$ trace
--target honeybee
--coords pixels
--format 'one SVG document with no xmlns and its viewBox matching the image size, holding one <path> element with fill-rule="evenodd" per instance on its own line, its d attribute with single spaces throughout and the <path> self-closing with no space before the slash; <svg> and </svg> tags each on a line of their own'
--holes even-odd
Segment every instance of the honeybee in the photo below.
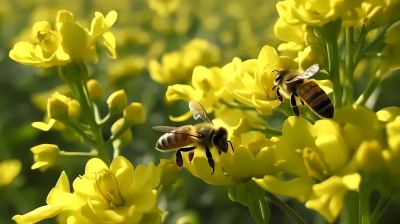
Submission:
<svg viewBox="0 0 400 224">
<path fill-rule="evenodd" d="M 167 132 L 159 138 L 156 144 L 156 150 L 164 152 L 176 150 L 176 163 L 180 171 L 182 171 L 183 161 L 181 152 L 189 152 L 188 157 L 190 164 L 194 156 L 194 149 L 198 147 L 199 148 L 205 149 L 209 165 L 213 170 L 211 174 L 213 174 L 215 170 L 215 166 L 210 149 L 213 146 L 217 147 L 219 155 L 222 152 L 227 153 L 228 149 L 228 141 L 233 149 L 234 150 L 231 142 L 227 140 L 228 133 L 226 129 L 222 127 L 215 127 L 203 106 L 198 102 L 190 100 L 189 105 L 190 110 L 193 114 L 193 118 L 196 120 L 200 117 L 205 123 L 200 123 L 193 126 L 191 125 L 187 125 L 179 127 L 161 126 L 157 126 L 153 127 L 156 131 Z M 188 147 L 184 147 L 192 144 L 195 146 Z"/>
<path fill-rule="evenodd" d="M 274 82 L 274 85 L 271 91 L 276 90 L 277 95 L 280 101 L 283 102 L 283 97 L 290 99 L 290 103 L 296 116 L 299 116 L 300 114 L 299 110 L 296 104 L 296 97 L 300 97 L 300 101 L 304 106 L 304 101 L 315 113 L 324 118 L 332 118 L 334 113 L 334 108 L 330 99 L 327 95 L 314 81 L 310 81 L 306 82 L 304 80 L 311 77 L 316 74 L 319 69 L 319 64 L 314 64 L 304 72 L 300 74 L 300 72 L 295 70 L 283 70 L 279 71 L 275 70 L 274 71 L 278 72 Z"/>
</svg>

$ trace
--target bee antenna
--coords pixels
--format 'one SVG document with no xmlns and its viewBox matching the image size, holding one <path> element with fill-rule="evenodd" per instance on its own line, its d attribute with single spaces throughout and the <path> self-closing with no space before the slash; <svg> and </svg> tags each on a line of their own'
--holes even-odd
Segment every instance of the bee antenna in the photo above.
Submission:
<svg viewBox="0 0 400 224">
<path fill-rule="evenodd" d="M 279 71 L 278 70 L 274 70 L 270 73 L 274 72 L 278 72 L 279 74 Z"/>
<path fill-rule="evenodd" d="M 227 142 L 229 142 L 231 146 L 233 153 L 234 151 L 234 149 L 232 144 L 231 141 L 228 140 Z"/>
</svg>

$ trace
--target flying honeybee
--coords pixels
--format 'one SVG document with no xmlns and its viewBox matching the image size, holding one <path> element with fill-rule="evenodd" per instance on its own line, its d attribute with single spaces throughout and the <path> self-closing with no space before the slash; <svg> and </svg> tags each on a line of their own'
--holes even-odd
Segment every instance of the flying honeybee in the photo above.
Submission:
<svg viewBox="0 0 400 224">
<path fill-rule="evenodd" d="M 291 106 L 296 116 L 299 116 L 300 114 L 299 110 L 296 104 L 296 97 L 300 97 L 300 101 L 304 106 L 304 102 L 317 114 L 322 117 L 327 118 L 332 118 L 334 113 L 334 108 L 330 99 L 327 95 L 314 81 L 310 81 L 306 82 L 304 80 L 311 77 L 316 74 L 319 69 L 319 64 L 314 64 L 304 72 L 300 74 L 300 72 L 296 70 L 280 70 L 282 71 L 273 70 L 278 72 L 274 82 L 274 85 L 271 91 L 276 90 L 277 95 L 282 103 L 283 99 L 282 95 L 286 98 L 290 99 Z"/>
<path fill-rule="evenodd" d="M 233 151 L 233 147 L 231 142 L 227 140 L 228 131 L 222 127 L 215 127 L 209 117 L 202 105 L 198 102 L 194 101 L 190 101 L 189 104 L 190 111 L 192 111 L 194 120 L 200 118 L 205 122 L 194 125 L 187 125 L 179 127 L 161 126 L 157 126 L 153 127 L 156 131 L 167 132 L 159 138 L 156 144 L 156 149 L 163 152 L 177 150 L 176 155 L 176 163 L 180 170 L 182 171 L 183 161 L 181 152 L 189 152 L 188 158 L 190 163 L 194 156 L 194 149 L 198 147 L 204 149 L 205 149 L 207 159 L 210 166 L 213 170 L 211 174 L 213 174 L 215 165 L 210 149 L 213 146 L 217 147 L 219 155 L 222 152 L 227 153 L 228 149 L 228 142 L 230 143 Z M 190 147 L 185 146 L 194 145 Z"/>
</svg>

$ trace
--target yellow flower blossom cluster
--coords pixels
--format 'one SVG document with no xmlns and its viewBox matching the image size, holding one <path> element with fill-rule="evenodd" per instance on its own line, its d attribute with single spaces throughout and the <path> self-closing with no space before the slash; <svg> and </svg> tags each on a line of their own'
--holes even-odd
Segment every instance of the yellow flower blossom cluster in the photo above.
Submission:
<svg viewBox="0 0 400 224">
<path fill-rule="evenodd" d="M 96 158 L 89 160 L 86 166 L 84 175 L 79 177 L 74 180 L 73 185 L 74 192 L 71 194 L 69 181 L 65 172 L 62 173 L 56 185 L 50 192 L 46 201 L 47 205 L 43 206 L 23 215 L 17 215 L 12 218 L 18 223 L 35 223 L 47 218 L 58 216 L 59 223 L 89 223 L 93 224 L 110 223 L 130 223 L 153 224 L 160 223 L 160 215 L 162 212 L 157 207 L 157 201 L 162 189 L 162 185 L 159 185 L 162 171 L 165 163 L 161 162 L 157 167 L 152 163 L 147 167 L 140 165 L 135 168 L 128 160 L 121 156 L 114 159 L 109 168 L 102 160 Z"/>
</svg>

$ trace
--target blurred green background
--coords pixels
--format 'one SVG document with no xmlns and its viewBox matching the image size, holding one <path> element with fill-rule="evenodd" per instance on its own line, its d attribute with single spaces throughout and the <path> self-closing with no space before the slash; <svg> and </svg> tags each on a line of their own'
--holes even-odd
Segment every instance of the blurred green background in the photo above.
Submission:
<svg viewBox="0 0 400 224">
<path fill-rule="evenodd" d="M 36 68 L 20 64 L 8 58 L 8 53 L 15 43 L 30 40 L 30 29 L 35 22 L 46 20 L 54 24 L 58 10 L 65 9 L 74 13 L 78 22 L 88 28 L 96 10 L 104 14 L 115 9 L 118 13 L 117 23 L 111 29 L 116 38 L 118 59 L 114 60 L 108 59 L 104 48 L 98 47 L 99 63 L 87 62 L 92 77 L 98 80 L 105 88 L 107 96 L 119 89 L 124 89 L 128 96 L 128 102 L 140 102 L 145 107 L 147 122 L 132 128 L 134 139 L 121 153 L 135 165 L 142 164 L 147 165 L 151 162 L 158 164 L 160 158 L 173 158 L 175 153 L 162 153 L 155 150 L 155 143 L 161 134 L 151 129 L 152 126 L 161 125 L 177 126 L 196 122 L 192 119 L 184 123 L 174 123 L 169 120 L 168 115 L 179 116 L 188 110 L 186 102 L 167 103 L 164 96 L 169 83 L 160 84 L 152 80 L 147 69 L 150 60 L 162 61 L 163 54 L 174 51 L 185 52 L 184 47 L 194 38 L 201 38 L 207 41 L 208 46 L 199 53 L 203 55 L 212 54 L 215 60 L 205 60 L 201 57 L 195 64 L 173 68 L 183 74 L 180 83 L 189 84 L 193 67 L 197 65 L 214 66 L 223 66 L 237 56 L 243 60 L 257 57 L 260 50 L 266 44 L 276 47 L 281 43 L 274 35 L 273 27 L 278 17 L 275 6 L 277 1 L 255 0 L 182 0 L 156 1 L 134 0 L 70 0 L 66 1 L 46 0 L 0 0 L 0 161 L 11 159 L 18 159 L 23 163 L 21 172 L 11 185 L 0 187 L 0 224 L 14 223 L 10 218 L 16 214 L 24 214 L 38 207 L 45 205 L 46 196 L 54 186 L 62 170 L 66 171 L 71 183 L 79 175 L 84 173 L 84 169 L 87 159 L 79 158 L 61 158 L 56 166 L 44 172 L 29 169 L 33 163 L 33 156 L 29 149 L 34 146 L 45 143 L 56 144 L 64 151 L 81 151 L 88 150 L 81 143 L 72 140 L 68 134 L 55 131 L 43 132 L 33 128 L 30 124 L 36 121 L 42 121 L 48 94 L 52 93 L 55 88 L 63 84 L 57 73 L 57 68 Z M 221 224 L 236 223 L 254 223 L 247 208 L 238 203 L 231 202 L 227 194 L 227 187 L 212 186 L 193 176 L 184 168 L 176 185 L 165 187 L 159 201 L 159 209 L 170 212 L 164 223 L 217 223 Z M 388 106 L 400 106 L 398 85 L 400 78 L 397 72 L 392 72 L 384 79 L 367 106 L 375 111 Z M 307 209 L 299 202 L 283 198 L 291 206 L 309 223 L 324 223 L 323 219 L 318 213 Z M 271 223 L 293 223 L 287 215 L 270 203 Z M 392 204 L 379 223 L 396 223 L 390 220 L 400 220 L 400 214 L 396 213 L 400 207 L 398 203 Z M 355 89 L 356 97 L 365 89 L 370 69 L 366 69 L 367 73 L 361 74 Z M 279 112 L 272 116 L 263 118 L 274 122 L 270 125 L 280 129 L 284 118 Z M 102 116 L 107 115 L 106 96 L 100 108 Z M 108 138 L 110 134 L 111 121 L 102 134 Z M 39 223 L 57 223 L 53 218 Z"/>
</svg>

